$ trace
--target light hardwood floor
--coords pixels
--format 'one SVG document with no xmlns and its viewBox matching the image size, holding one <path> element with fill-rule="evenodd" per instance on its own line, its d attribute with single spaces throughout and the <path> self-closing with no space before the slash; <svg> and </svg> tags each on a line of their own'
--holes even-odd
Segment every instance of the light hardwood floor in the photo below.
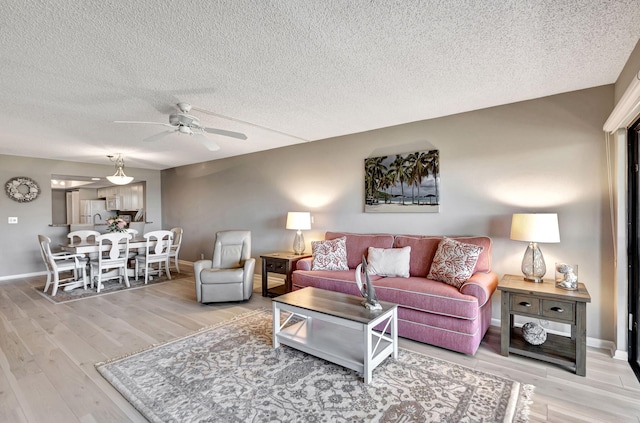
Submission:
<svg viewBox="0 0 640 423">
<path fill-rule="evenodd" d="M 252 299 L 245 303 L 200 305 L 195 299 L 193 275 L 174 275 L 174 280 L 164 284 L 62 304 L 54 304 L 39 294 L 33 287 L 44 284 L 44 276 L 0 282 L 0 422 L 68 423 L 119 422 L 146 422 L 144 418 L 105 381 L 94 368 L 95 363 L 120 356 L 191 333 L 203 327 L 229 319 L 235 315 L 259 308 L 270 308 L 271 300 L 262 297 L 257 283 Z M 475 356 L 468 356 L 404 339 L 399 346 L 536 386 L 530 417 L 530 422 L 640 422 L 640 386 L 627 362 L 612 359 L 606 351 L 589 349 L 587 361 L 587 377 L 580 377 L 558 367 L 518 356 L 503 357 L 499 354 L 500 344 L 499 328 L 492 327 Z"/>
</svg>

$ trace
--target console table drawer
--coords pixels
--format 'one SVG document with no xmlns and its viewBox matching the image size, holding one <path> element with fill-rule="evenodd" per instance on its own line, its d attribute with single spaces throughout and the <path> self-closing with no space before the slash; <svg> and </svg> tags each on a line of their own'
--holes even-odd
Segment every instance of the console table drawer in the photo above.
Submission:
<svg viewBox="0 0 640 423">
<path fill-rule="evenodd" d="M 288 261 L 284 260 L 272 259 L 270 259 L 266 261 L 266 270 L 269 272 L 282 274 L 286 273 Z"/>
<path fill-rule="evenodd" d="M 544 317 L 565 321 L 572 324 L 575 320 L 575 303 L 565 302 L 561 301 L 549 300 L 544 299 L 542 302 L 542 316 Z"/>
<path fill-rule="evenodd" d="M 540 314 L 540 299 L 531 296 L 523 295 L 512 295 L 510 307 L 513 312 L 517 312 L 536 315 Z"/>
</svg>

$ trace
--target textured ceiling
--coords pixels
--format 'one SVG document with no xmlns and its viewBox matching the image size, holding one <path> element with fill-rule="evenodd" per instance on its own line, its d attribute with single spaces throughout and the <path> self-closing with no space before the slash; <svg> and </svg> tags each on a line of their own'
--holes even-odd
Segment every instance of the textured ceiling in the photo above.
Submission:
<svg viewBox="0 0 640 423">
<path fill-rule="evenodd" d="M 4 0 L 0 5 L 0 153 L 103 164 L 109 164 L 106 154 L 124 153 L 127 166 L 160 169 L 322 139 L 570 91 L 614 83 L 640 36 L 640 1 L 498 0 L 473 1 L 347 0 L 218 0 L 159 1 L 155 0 Z M 115 120 L 165 122 L 179 100 L 229 119 L 193 110 L 203 125 L 247 133 L 247 141 L 210 135 L 222 148 L 212 153 L 190 136 L 175 133 L 153 143 L 142 140 L 166 129 L 161 126 L 113 124 Z"/>
</svg>

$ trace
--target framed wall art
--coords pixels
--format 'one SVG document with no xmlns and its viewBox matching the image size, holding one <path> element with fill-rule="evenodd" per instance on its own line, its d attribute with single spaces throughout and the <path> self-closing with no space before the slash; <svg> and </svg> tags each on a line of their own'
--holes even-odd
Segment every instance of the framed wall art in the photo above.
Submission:
<svg viewBox="0 0 640 423">
<path fill-rule="evenodd" d="M 381 212 L 388 213 L 399 212 L 403 213 L 412 212 L 418 212 L 435 213 L 439 212 L 440 196 L 439 150 L 430 150 L 411 153 L 368 158 L 364 160 L 365 174 L 365 212 Z"/>
</svg>

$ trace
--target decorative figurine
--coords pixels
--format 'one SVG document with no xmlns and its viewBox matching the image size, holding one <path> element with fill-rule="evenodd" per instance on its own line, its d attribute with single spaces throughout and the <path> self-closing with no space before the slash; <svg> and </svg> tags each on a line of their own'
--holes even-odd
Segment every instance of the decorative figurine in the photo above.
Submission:
<svg viewBox="0 0 640 423">
<path fill-rule="evenodd" d="M 367 263 L 364 254 L 362 258 L 362 263 L 358 265 L 355 271 L 355 279 L 361 294 L 365 299 L 361 304 L 370 310 L 381 310 L 382 307 L 378 301 L 373 284 L 370 281 L 369 276 L 367 270 Z M 365 277 L 366 285 L 364 287 L 361 279 L 361 273 L 364 273 Z"/>
<path fill-rule="evenodd" d="M 526 322 L 522 327 L 523 338 L 531 345 L 540 345 L 544 343 L 547 338 L 547 334 L 545 329 L 541 325 L 534 322 Z"/>
<path fill-rule="evenodd" d="M 556 263 L 556 287 L 569 290 L 576 290 L 578 281 L 577 270 L 577 266 L 572 266 L 565 263 Z"/>
</svg>

